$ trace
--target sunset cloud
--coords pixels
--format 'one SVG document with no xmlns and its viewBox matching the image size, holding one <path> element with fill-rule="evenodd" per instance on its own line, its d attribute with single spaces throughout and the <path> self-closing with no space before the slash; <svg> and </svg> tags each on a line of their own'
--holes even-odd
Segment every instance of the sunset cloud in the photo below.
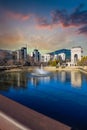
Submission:
<svg viewBox="0 0 87 130">
<path fill-rule="evenodd" d="M 85 6 L 82 4 L 81 4 L 76 8 L 75 8 L 73 12 L 69 14 L 67 11 L 68 10 L 59 10 L 59 9 L 52 11 L 50 17 L 51 15 L 51 19 L 50 21 L 47 19 L 43 17 L 41 17 L 37 18 L 37 22 L 38 28 L 42 29 L 46 28 L 44 29 L 48 28 L 46 29 L 51 28 L 49 29 L 55 28 L 55 25 L 57 28 L 60 23 L 63 27 L 73 27 L 71 26 L 77 27 L 78 25 L 78 33 L 87 33 L 87 10 L 83 10 L 81 9 Z"/>
<path fill-rule="evenodd" d="M 0 43 L 8 43 L 6 44 L 10 43 L 8 44 L 13 44 L 20 41 L 24 39 L 22 35 L 16 32 L 16 34 L 6 33 L 0 35 Z"/>
<path fill-rule="evenodd" d="M 50 12 L 50 19 L 45 16 L 39 16 L 35 14 L 31 13 L 33 14 L 29 13 L 23 13 L 8 11 L 10 10 L 4 11 L 5 13 L 5 17 L 6 15 L 7 19 L 9 18 L 15 20 L 27 21 L 31 18 L 33 18 L 30 16 L 33 16 L 34 19 L 32 20 L 35 20 L 36 24 L 36 28 L 41 29 L 53 29 L 58 27 L 60 23 L 62 26 L 63 27 L 67 28 L 69 27 L 73 27 L 71 26 L 77 27 L 78 25 L 78 33 L 87 33 L 87 29 L 84 28 L 87 28 L 87 10 L 82 10 L 84 6 L 84 4 L 80 4 L 79 6 L 74 9 L 75 10 L 70 13 L 68 13 L 66 9 L 57 9 Z M 3 20 L 2 18 L 1 20 Z"/>
<path fill-rule="evenodd" d="M 79 33 L 83 33 L 87 34 L 87 25 L 85 26 L 84 26 L 79 29 Z"/>
<path fill-rule="evenodd" d="M 19 48 L 25 44 L 29 44 L 29 49 L 34 48 L 38 46 L 38 49 L 49 49 L 47 50 L 55 49 L 71 47 L 75 45 L 81 45 L 85 47 L 83 48 L 87 48 L 87 36 L 86 38 L 87 32 L 87 1 L 85 0 L 79 0 L 74 1 L 72 0 L 68 1 L 68 3 L 64 0 L 59 1 L 55 0 L 52 1 L 48 0 L 43 1 L 41 0 L 14 0 L 16 1 L 8 0 L 0 0 L 0 48 L 7 48 L 14 49 L 19 47 Z M 81 4 L 79 4 L 83 2 L 86 4 Z"/>
<path fill-rule="evenodd" d="M 25 38 L 23 34 L 19 31 L 16 31 L 12 33 L 10 32 L 0 34 L 0 48 L 10 49 L 8 48 L 10 48 L 14 50 L 15 49 L 17 49 L 21 47 L 21 44 L 25 45 L 24 44 Z"/>
<path fill-rule="evenodd" d="M 51 23 L 49 22 L 48 21 L 45 17 L 41 17 L 37 16 L 35 18 L 37 26 L 37 28 L 42 29 L 48 29 L 46 28 L 50 29 L 51 27 Z"/>
<path fill-rule="evenodd" d="M 10 18 L 15 20 L 19 20 L 26 21 L 30 19 L 31 15 L 32 14 L 27 14 L 17 13 L 9 11 L 7 11 L 6 14 L 6 16 Z"/>
</svg>

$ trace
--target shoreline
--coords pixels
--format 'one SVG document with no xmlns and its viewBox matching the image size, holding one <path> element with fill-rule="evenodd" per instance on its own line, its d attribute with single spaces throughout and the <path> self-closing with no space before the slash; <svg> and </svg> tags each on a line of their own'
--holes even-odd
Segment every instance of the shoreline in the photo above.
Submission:
<svg viewBox="0 0 87 130">
<path fill-rule="evenodd" d="M 84 67 L 80 66 L 72 66 L 70 67 L 64 67 L 66 68 L 58 67 L 60 68 L 52 67 L 48 67 L 44 68 L 45 70 L 52 71 L 79 71 L 87 74 L 87 66 Z"/>
<path fill-rule="evenodd" d="M 50 72 L 55 71 L 79 71 L 83 73 L 87 74 L 87 66 L 82 67 L 84 66 L 77 66 L 63 67 L 65 68 L 60 67 L 58 68 L 50 66 L 47 66 L 42 68 L 47 71 L 52 71 Z M 15 68 L 3 71 L 1 72 L 18 72 L 27 71 L 31 71 L 39 67 L 35 66 L 31 67 L 33 66 L 29 66 L 29 67 Z"/>
</svg>

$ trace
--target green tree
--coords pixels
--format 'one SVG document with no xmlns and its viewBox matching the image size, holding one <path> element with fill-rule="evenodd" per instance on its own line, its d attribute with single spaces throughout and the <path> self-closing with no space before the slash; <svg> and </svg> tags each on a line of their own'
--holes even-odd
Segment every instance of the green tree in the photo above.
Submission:
<svg viewBox="0 0 87 130">
<path fill-rule="evenodd" d="M 57 60 L 50 60 L 48 64 L 48 65 L 53 66 L 57 66 L 57 64 L 61 61 Z"/>
<path fill-rule="evenodd" d="M 81 61 L 78 61 L 77 65 L 83 66 L 87 66 L 87 56 L 83 56 L 81 59 Z"/>
</svg>

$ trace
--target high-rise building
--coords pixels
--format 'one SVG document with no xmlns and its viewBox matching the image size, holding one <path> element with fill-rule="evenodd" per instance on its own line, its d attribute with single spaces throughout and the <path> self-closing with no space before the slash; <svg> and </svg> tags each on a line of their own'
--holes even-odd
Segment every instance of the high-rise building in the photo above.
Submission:
<svg viewBox="0 0 87 130">
<path fill-rule="evenodd" d="M 20 51 L 21 51 L 21 59 L 26 60 L 27 58 L 27 48 L 26 47 L 22 47 Z"/>
<path fill-rule="evenodd" d="M 34 49 L 33 54 L 34 62 L 40 62 L 40 56 L 41 58 L 40 52 L 36 49 Z"/>
<path fill-rule="evenodd" d="M 17 50 L 16 53 L 16 57 L 18 62 L 21 58 L 21 50 Z"/>
</svg>

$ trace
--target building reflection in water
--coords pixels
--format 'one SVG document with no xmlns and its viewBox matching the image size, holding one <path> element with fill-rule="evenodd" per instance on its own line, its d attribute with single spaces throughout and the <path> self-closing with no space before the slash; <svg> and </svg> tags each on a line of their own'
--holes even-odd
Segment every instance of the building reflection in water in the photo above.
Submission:
<svg viewBox="0 0 87 130">
<path fill-rule="evenodd" d="M 61 82 L 65 82 L 66 80 L 66 72 L 65 71 L 61 71 Z"/>
<path fill-rule="evenodd" d="M 51 81 L 53 78 L 53 80 L 58 81 L 59 79 L 59 73 L 57 71 L 55 74 L 54 72 L 50 78 Z"/>
<path fill-rule="evenodd" d="M 39 79 L 36 77 L 31 77 L 31 81 L 32 85 L 34 85 L 36 88 L 39 84 Z"/>
<path fill-rule="evenodd" d="M 27 75 L 23 73 L 19 73 L 15 72 L 17 73 L 10 73 L 4 74 L 1 76 L 0 74 L 0 84 L 2 84 L 1 87 L 2 88 L 6 88 L 7 91 L 7 87 L 9 89 L 11 87 L 13 87 L 17 89 L 20 87 L 21 88 L 26 88 L 27 86 L 27 79 L 25 75 Z M 3 86 L 4 86 L 5 87 L 3 87 Z"/>
<path fill-rule="evenodd" d="M 57 80 L 63 82 L 61 83 L 65 83 L 70 82 L 71 78 L 70 76 L 70 72 L 62 71 L 61 71 L 57 73 Z"/>
<path fill-rule="evenodd" d="M 56 72 L 49 76 L 43 77 L 33 77 L 27 78 L 27 73 L 23 72 L 24 73 L 19 72 L 21 73 L 18 72 L 14 73 L 10 73 L 0 74 L 0 86 L 1 84 L 0 90 L 4 90 L 8 91 L 10 87 L 14 87 L 16 89 L 22 88 L 26 89 L 28 87 L 27 84 L 29 80 L 33 85 L 37 87 L 41 84 L 49 83 L 51 80 L 58 81 L 56 82 L 60 81 L 64 83 L 71 82 L 72 87 L 81 87 L 82 83 L 82 77 L 81 73 L 76 71 L 69 72 L 63 71 L 59 71 L 61 72 Z"/>
<path fill-rule="evenodd" d="M 70 72 L 65 71 L 61 71 L 54 74 L 54 80 L 58 81 L 56 80 L 63 82 L 61 83 L 65 83 L 70 82 L 73 88 L 74 87 L 81 87 L 82 83 L 82 76 L 80 72 L 76 71 L 70 71 L 72 72 L 68 71 Z"/>
<path fill-rule="evenodd" d="M 71 81 L 72 87 L 81 87 L 82 83 L 82 78 L 81 73 L 76 71 L 72 71 L 71 74 Z"/>
<path fill-rule="evenodd" d="M 40 83 L 46 83 L 50 81 L 50 76 L 45 76 L 47 77 L 31 77 L 31 83 L 36 87 L 38 87 Z"/>
<path fill-rule="evenodd" d="M 41 82 L 42 82 L 46 83 L 50 81 L 50 76 L 45 76 L 47 77 L 42 77 L 40 78 Z"/>
<path fill-rule="evenodd" d="M 20 87 L 20 73 L 18 73 L 17 76 L 17 86 Z"/>
<path fill-rule="evenodd" d="M 18 73 L 14 74 L 13 78 L 14 76 L 13 85 L 13 86 L 19 88 L 19 87 L 22 88 L 26 88 L 27 87 L 27 83 L 28 81 L 26 77 L 26 74 L 24 73 Z M 14 81 L 15 81 L 15 82 L 14 83 Z"/>
</svg>

